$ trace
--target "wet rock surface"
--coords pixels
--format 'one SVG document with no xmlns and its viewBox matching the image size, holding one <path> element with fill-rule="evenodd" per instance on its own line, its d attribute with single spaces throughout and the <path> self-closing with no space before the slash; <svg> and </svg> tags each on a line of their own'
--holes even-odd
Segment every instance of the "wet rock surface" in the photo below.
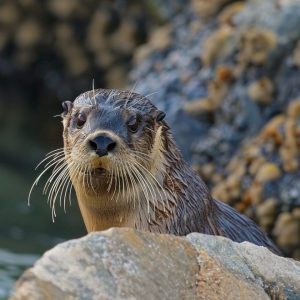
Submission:
<svg viewBox="0 0 300 300">
<path fill-rule="evenodd" d="M 83 238 L 62 243 L 46 253 L 34 266 L 23 274 L 17 283 L 16 290 L 11 299 L 225 299 L 297 299 L 300 295 L 300 264 L 294 260 L 278 257 L 265 248 L 248 243 L 239 244 L 222 237 L 217 237 L 194 233 L 185 238 L 172 236 L 137 232 L 130 229 L 111 229 L 104 232 L 93 233 Z"/>
<path fill-rule="evenodd" d="M 298 117 L 296 107 L 291 106 L 300 96 L 299 83 L 299 51 L 300 1 L 267 1 L 252 0 L 236 2 L 221 1 L 194 1 L 172 20 L 161 42 L 161 48 L 157 47 L 158 40 L 152 39 L 137 51 L 135 57 L 135 66 L 130 75 L 132 82 L 138 82 L 137 91 L 149 96 L 156 105 L 167 112 L 167 119 L 171 126 L 178 144 L 185 156 L 214 191 L 215 195 L 220 199 L 231 204 L 258 222 L 284 251 L 288 255 L 299 258 L 300 244 L 298 240 L 300 225 L 298 218 L 300 191 L 298 166 L 299 162 Z M 244 153 L 272 120 L 276 120 L 283 114 L 286 122 L 277 133 L 267 133 L 267 135 L 277 134 L 277 141 L 274 149 L 270 149 L 269 137 L 264 139 L 257 150 L 261 154 L 252 154 L 261 157 L 249 166 L 249 162 Z M 239 160 L 233 168 L 231 160 Z M 295 111 L 293 116 L 286 110 Z M 286 230 L 287 219 L 290 227 Z"/>
</svg>

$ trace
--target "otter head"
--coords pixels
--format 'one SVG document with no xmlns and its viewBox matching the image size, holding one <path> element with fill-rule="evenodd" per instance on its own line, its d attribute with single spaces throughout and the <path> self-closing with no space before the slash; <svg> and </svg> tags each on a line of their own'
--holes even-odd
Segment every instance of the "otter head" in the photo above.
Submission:
<svg viewBox="0 0 300 300">
<path fill-rule="evenodd" d="M 165 114 L 157 109 L 147 98 L 131 92 L 111 90 L 97 90 L 84 93 L 73 102 L 63 102 L 64 148 L 66 161 L 68 165 L 70 178 L 75 189 L 81 210 L 84 218 L 88 211 L 100 214 L 111 215 L 116 215 L 120 212 L 134 206 L 141 205 L 140 200 L 144 197 L 148 202 L 150 198 L 155 198 L 159 193 L 159 177 L 157 173 L 157 166 L 160 162 L 160 157 L 164 141 L 162 128 L 168 129 L 164 121 Z M 154 180 L 157 187 L 153 187 Z M 92 219 L 91 215 L 86 217 Z"/>
</svg>

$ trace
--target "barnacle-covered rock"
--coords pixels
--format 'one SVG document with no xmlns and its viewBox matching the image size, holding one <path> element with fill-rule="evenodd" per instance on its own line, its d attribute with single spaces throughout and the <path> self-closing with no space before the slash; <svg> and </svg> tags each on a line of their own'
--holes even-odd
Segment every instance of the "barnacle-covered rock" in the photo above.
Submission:
<svg viewBox="0 0 300 300">
<path fill-rule="evenodd" d="M 148 44 L 147 57 L 137 63 L 130 74 L 132 82 L 139 82 L 137 90 L 146 95 L 157 91 L 151 99 L 157 106 L 167 112 L 167 120 L 175 134 L 175 138 L 184 155 L 213 190 L 214 195 L 247 214 L 260 224 L 277 240 L 279 236 L 272 233 L 280 212 L 291 212 L 300 205 L 299 176 L 299 138 L 298 119 L 300 88 L 299 48 L 300 32 L 300 1 L 251 0 L 231 3 L 231 1 L 195 1 L 174 18 L 170 26 L 171 43 L 161 51 Z M 296 255 L 300 245 L 284 247 L 289 255 Z M 229 80 L 222 80 L 224 74 L 229 76 Z M 274 202 L 263 205 L 272 198 Z"/>
</svg>

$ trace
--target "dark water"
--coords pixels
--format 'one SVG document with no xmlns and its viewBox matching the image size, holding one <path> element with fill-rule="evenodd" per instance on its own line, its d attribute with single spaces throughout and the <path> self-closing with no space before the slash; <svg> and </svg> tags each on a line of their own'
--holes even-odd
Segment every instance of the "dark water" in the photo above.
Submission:
<svg viewBox="0 0 300 300">
<path fill-rule="evenodd" d="M 47 175 L 33 192 L 30 206 L 27 205 L 27 199 L 30 188 L 35 178 L 43 168 L 37 171 L 34 171 L 35 166 L 51 148 L 44 148 L 27 142 L 20 143 L 21 135 L 18 137 L 19 145 L 23 145 L 17 150 L 11 151 L 5 149 L 5 145 L 1 144 L 0 149 L 1 154 L 0 159 L 0 299 L 7 299 L 13 288 L 16 280 L 26 268 L 30 267 L 43 253 L 58 243 L 68 239 L 76 238 L 86 234 L 77 205 L 76 200 L 73 195 L 71 206 L 67 205 L 66 214 L 61 206 L 57 205 L 57 218 L 53 224 L 51 214 L 51 210 L 47 203 L 47 197 L 42 194 L 42 188 L 46 180 Z M 21 158 L 23 153 L 28 157 L 25 164 Z M 0 134 L 0 140 L 5 139 L 5 136 Z M 14 156 L 12 153 L 18 153 Z"/>
</svg>

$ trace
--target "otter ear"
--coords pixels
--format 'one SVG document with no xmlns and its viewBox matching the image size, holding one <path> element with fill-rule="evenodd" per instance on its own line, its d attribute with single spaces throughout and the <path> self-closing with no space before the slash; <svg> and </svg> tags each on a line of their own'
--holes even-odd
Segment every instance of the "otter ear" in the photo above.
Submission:
<svg viewBox="0 0 300 300">
<path fill-rule="evenodd" d="M 70 101 L 66 101 L 62 102 L 63 111 L 62 115 L 63 117 L 65 116 L 71 111 L 73 107 L 73 103 Z"/>
<path fill-rule="evenodd" d="M 165 112 L 158 110 L 156 110 L 154 114 L 154 120 L 155 118 L 156 122 L 160 122 L 161 121 L 165 118 L 166 114 Z"/>
</svg>

